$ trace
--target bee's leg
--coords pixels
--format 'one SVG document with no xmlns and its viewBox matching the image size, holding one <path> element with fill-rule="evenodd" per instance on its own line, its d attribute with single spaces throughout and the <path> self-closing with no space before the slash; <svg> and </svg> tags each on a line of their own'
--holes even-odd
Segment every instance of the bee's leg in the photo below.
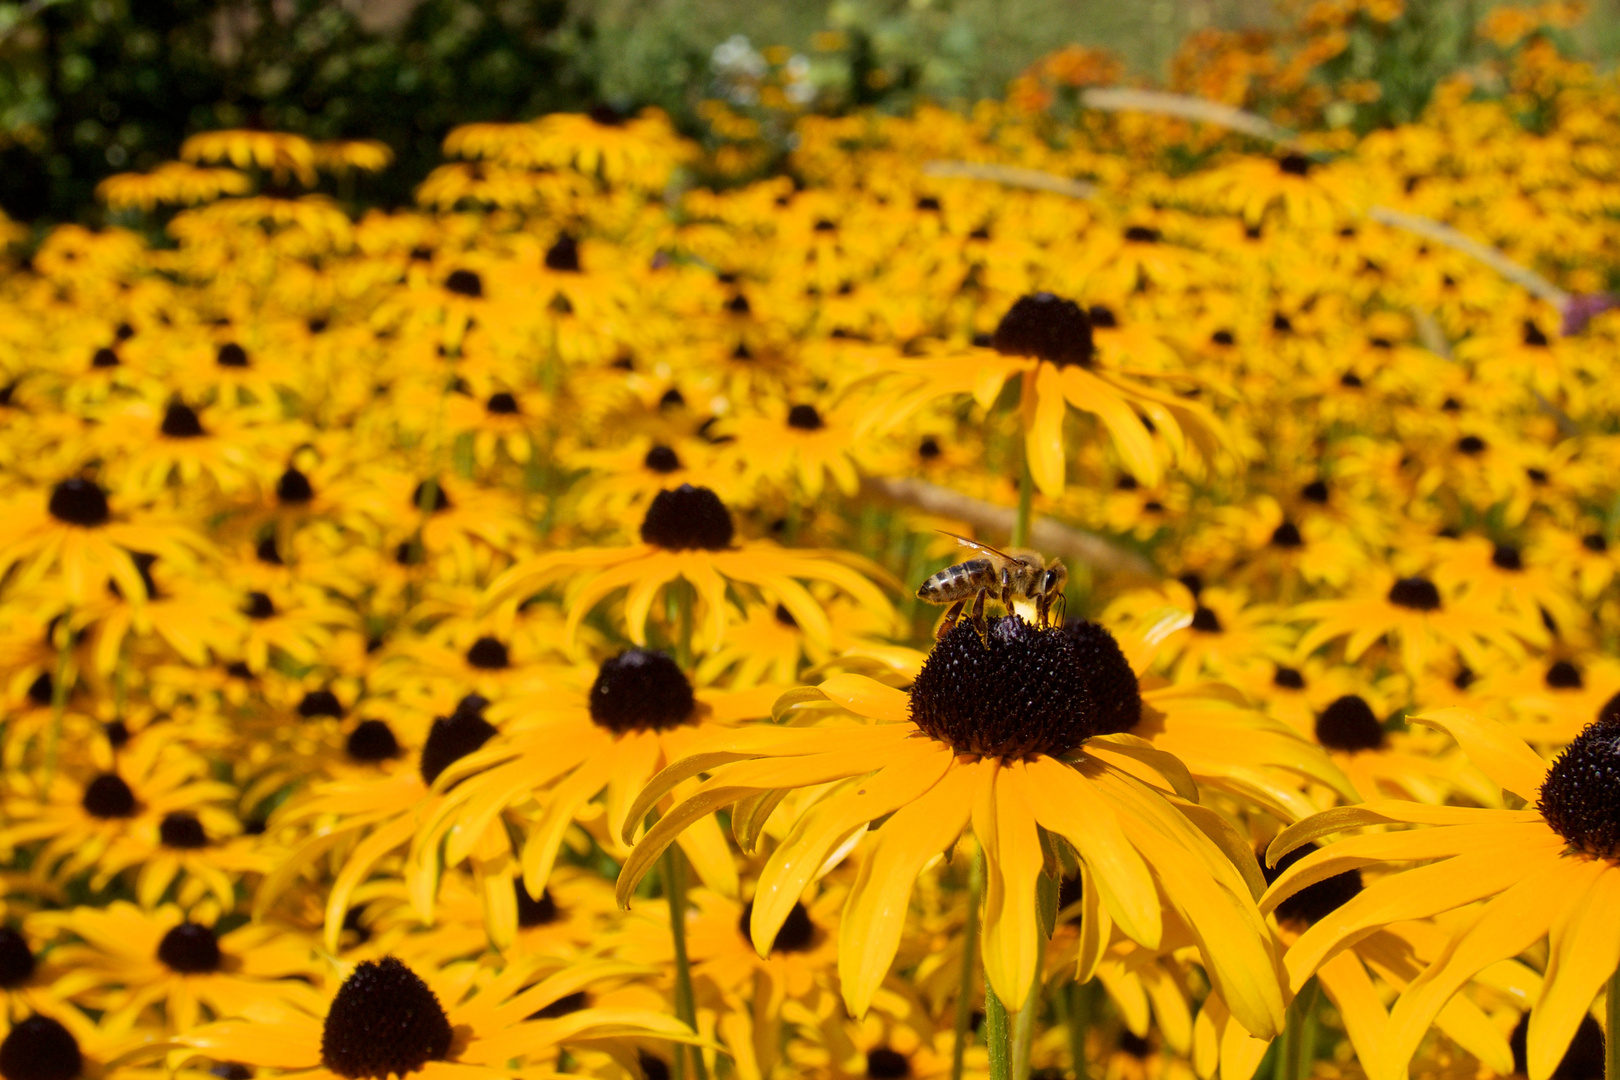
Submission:
<svg viewBox="0 0 1620 1080">
<path fill-rule="evenodd" d="M 957 601 L 950 606 L 936 630 L 936 639 L 943 639 L 956 624 L 960 617 L 967 603 L 967 597 Z"/>
<path fill-rule="evenodd" d="M 1014 613 L 1012 605 L 1012 582 L 1010 572 L 1007 567 L 1003 567 L 1000 576 L 1000 591 L 999 598 L 1008 616 Z"/>
<path fill-rule="evenodd" d="M 989 648 L 988 635 L 988 625 L 984 613 L 985 605 L 989 590 L 981 589 L 976 596 L 971 616 L 972 623 L 986 648 Z"/>
<path fill-rule="evenodd" d="M 1049 610 L 1051 601 L 1048 594 L 1043 593 L 1036 599 L 1037 628 L 1044 629 L 1049 625 Z"/>
<path fill-rule="evenodd" d="M 1066 615 L 1066 594 L 1062 593 L 1057 593 L 1048 606 L 1049 610 L 1055 611 L 1054 623 L 1061 626 Z"/>
</svg>

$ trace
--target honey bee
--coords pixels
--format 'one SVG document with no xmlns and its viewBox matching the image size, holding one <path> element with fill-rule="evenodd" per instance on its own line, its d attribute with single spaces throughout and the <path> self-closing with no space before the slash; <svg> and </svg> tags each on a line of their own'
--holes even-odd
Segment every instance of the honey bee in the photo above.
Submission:
<svg viewBox="0 0 1620 1080">
<path fill-rule="evenodd" d="M 988 640 L 988 625 L 983 612 L 987 598 L 994 595 L 1010 613 L 1014 599 L 1035 602 L 1038 626 L 1048 626 L 1055 605 L 1062 610 L 1068 570 L 1056 557 L 1046 562 L 1038 552 L 1020 549 L 1008 553 L 951 533 L 944 533 L 979 554 L 975 557 L 942 569 L 923 582 L 915 595 L 926 603 L 950 607 L 936 633 L 941 639 L 959 620 L 969 600 L 974 601 L 970 617 L 982 639 Z"/>
</svg>

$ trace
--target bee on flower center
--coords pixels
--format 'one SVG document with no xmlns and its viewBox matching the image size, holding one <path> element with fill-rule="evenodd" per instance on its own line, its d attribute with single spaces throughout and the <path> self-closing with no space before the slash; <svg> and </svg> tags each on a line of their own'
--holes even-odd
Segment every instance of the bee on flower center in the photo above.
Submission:
<svg viewBox="0 0 1620 1080">
<path fill-rule="evenodd" d="M 1054 605 L 1058 608 L 1060 622 L 1067 575 L 1066 567 L 1056 557 L 1047 562 L 1039 552 L 1020 549 L 1007 552 L 952 534 L 947 533 L 979 555 L 942 569 L 925 580 L 917 591 L 917 598 L 929 604 L 949 607 L 936 635 L 941 638 L 954 627 L 970 600 L 974 603 L 970 617 L 981 638 L 987 640 L 988 629 L 984 612 L 987 599 L 994 594 L 1010 614 L 1015 600 L 1031 601 L 1036 605 L 1036 625 L 1043 629 L 1050 624 Z"/>
</svg>

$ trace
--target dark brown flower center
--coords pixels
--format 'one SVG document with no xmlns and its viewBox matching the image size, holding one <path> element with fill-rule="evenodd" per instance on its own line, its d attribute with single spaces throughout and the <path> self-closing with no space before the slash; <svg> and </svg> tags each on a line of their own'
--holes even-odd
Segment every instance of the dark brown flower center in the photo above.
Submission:
<svg viewBox="0 0 1620 1080">
<path fill-rule="evenodd" d="M 333 1072 L 350 1080 L 382 1080 L 390 1076 L 402 1077 L 422 1069 L 427 1062 L 446 1060 L 454 1035 L 447 1015 L 429 986 L 400 960 L 390 956 L 378 961 L 364 961 L 357 965 L 336 994 L 324 1023 L 322 1037 L 322 1063 Z"/>
<path fill-rule="evenodd" d="M 46 1016 L 35 1015 L 15 1025 L 0 1044 L 0 1076 L 7 1080 L 72 1080 L 80 1075 L 83 1064 L 82 1054 L 73 1035 L 58 1021 Z"/>
<path fill-rule="evenodd" d="M 816 926 L 809 917 L 808 912 L 802 903 L 796 901 L 778 932 L 770 950 L 770 954 L 805 952 L 813 947 L 816 934 Z M 752 900 L 744 905 L 738 925 L 739 931 L 745 939 L 751 940 L 751 918 L 754 905 Z"/>
<path fill-rule="evenodd" d="M 991 339 L 992 348 L 1005 355 L 1032 357 L 1061 366 L 1073 365 L 1091 367 L 1095 356 L 1091 322 L 1086 313 L 1076 302 L 1045 292 L 1020 297 L 1002 318 Z"/>
<path fill-rule="evenodd" d="M 419 766 L 424 783 L 431 786 L 445 769 L 455 762 L 479 749 L 497 733 L 497 729 L 482 716 L 483 699 L 471 694 L 447 717 L 439 717 L 434 720 L 421 751 Z"/>
<path fill-rule="evenodd" d="M 589 694 L 589 709 L 593 722 L 620 735 L 634 731 L 663 730 L 687 723 L 695 709 L 695 699 L 690 682 L 675 662 L 663 652 L 632 648 L 602 663 Z"/>
<path fill-rule="evenodd" d="M 1280 902 L 1275 909 L 1279 922 L 1313 924 L 1330 914 L 1362 891 L 1363 881 L 1359 870 L 1350 870 L 1307 886 Z M 1318 848 L 1316 844 L 1307 844 L 1290 852 L 1278 860 L 1276 867 L 1268 867 L 1262 851 L 1259 860 L 1267 884 L 1274 882 L 1283 872 Z"/>
<path fill-rule="evenodd" d="M 1599 719 L 1585 728 L 1551 765 L 1539 793 L 1538 808 L 1550 826 L 1566 840 L 1572 849 L 1599 858 L 1620 859 L 1620 719 L 1615 718 L 1612 701 L 1600 713 Z"/>
<path fill-rule="evenodd" d="M 445 281 L 444 286 L 449 292 L 472 298 L 479 298 L 483 296 L 483 287 L 481 277 L 476 272 L 466 269 L 456 269 L 449 274 Z"/>
<path fill-rule="evenodd" d="M 1327 749 L 1351 753 L 1380 748 L 1384 744 L 1385 734 L 1383 727 L 1365 699 L 1350 693 L 1337 699 L 1318 715 L 1315 726 L 1317 741 Z"/>
<path fill-rule="evenodd" d="M 219 970 L 222 958 L 217 939 L 212 929 L 195 923 L 183 922 L 170 929 L 160 941 L 157 953 L 158 960 L 175 972 L 187 974 L 204 974 Z"/>
<path fill-rule="evenodd" d="M 1441 598 L 1437 587 L 1426 578 L 1414 576 L 1397 580 L 1392 586 L 1387 596 L 1388 601 L 1393 605 L 1413 610 L 1424 611 L 1438 610 L 1441 606 Z"/>
<path fill-rule="evenodd" d="M 684 484 L 677 488 L 660 491 L 651 502 L 641 525 L 640 534 L 643 541 L 668 550 L 723 550 L 731 545 L 734 535 L 734 525 L 730 512 L 716 494 L 708 488 Z"/>
<path fill-rule="evenodd" d="M 1134 674 L 1111 634 L 1097 624 L 1078 622 L 1062 629 L 1039 630 L 1016 615 L 990 620 L 987 645 L 967 620 L 960 621 L 935 645 L 910 692 L 910 717 L 924 732 L 959 752 L 992 757 L 1022 757 L 1035 754 L 1062 755 L 1094 735 L 1127 730 L 1140 718 L 1140 699 Z"/>
<path fill-rule="evenodd" d="M 105 492 L 94 482 L 83 478 L 74 478 L 58 483 L 52 492 L 47 508 L 51 515 L 63 523 L 87 527 L 95 527 L 105 523 L 110 517 L 110 510 Z"/>
</svg>

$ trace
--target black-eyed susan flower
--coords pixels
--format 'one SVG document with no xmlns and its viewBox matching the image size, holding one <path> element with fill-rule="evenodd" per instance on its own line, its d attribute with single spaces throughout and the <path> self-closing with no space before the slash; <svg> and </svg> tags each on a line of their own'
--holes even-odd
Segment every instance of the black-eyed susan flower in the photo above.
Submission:
<svg viewBox="0 0 1620 1080">
<path fill-rule="evenodd" d="M 638 646 L 647 644 L 646 627 L 658 594 L 678 578 L 691 585 L 701 606 L 701 630 L 694 641 L 704 652 L 718 647 L 735 610 L 727 589 L 747 585 L 784 606 L 806 633 L 825 641 L 831 632 L 823 607 L 801 582 L 824 582 L 876 611 L 891 612 L 890 602 L 868 576 L 879 572 L 868 562 L 835 552 L 796 551 L 761 541 L 737 541 L 731 510 L 709 489 L 684 485 L 662 492 L 651 501 L 640 526 L 641 545 L 549 552 L 520 562 L 491 583 L 485 604 L 512 607 L 554 581 L 568 581 L 566 639 L 571 643 L 585 617 L 603 600 L 620 589 L 626 590 L 623 613 L 628 635 Z"/>
<path fill-rule="evenodd" d="M 1551 932 L 1548 966 L 1541 994 L 1530 1010 L 1528 1073 L 1539 1080 L 1552 1074 L 1592 1001 L 1620 965 L 1620 940 L 1610 928 L 1605 899 L 1617 883 L 1613 858 L 1620 851 L 1607 777 L 1619 752 L 1612 723 L 1594 722 L 1550 765 L 1494 721 L 1455 709 L 1412 717 L 1451 734 L 1474 762 L 1505 790 L 1535 803 L 1520 810 L 1435 806 L 1384 800 L 1325 812 L 1286 830 L 1271 846 L 1268 857 L 1274 861 L 1314 839 L 1357 826 L 1402 823 L 1435 827 L 1364 835 L 1336 842 L 1300 859 L 1280 875 L 1261 902 L 1268 909 L 1277 908 L 1309 886 L 1343 873 L 1393 861 L 1427 863 L 1379 878 L 1310 927 L 1287 953 L 1287 967 L 1297 985 L 1345 948 L 1396 921 L 1435 915 L 1484 900 L 1476 915 L 1459 923 L 1441 953 L 1405 988 L 1390 1014 L 1388 1031 L 1373 1068 L 1388 1076 L 1403 1072 L 1429 1026 L 1458 990 L 1491 963 L 1518 955 Z"/>
<path fill-rule="evenodd" d="M 656 772 L 685 757 L 692 745 L 750 719 L 766 716 L 783 687 L 767 685 L 739 691 L 694 686 L 674 661 L 662 652 L 633 648 L 603 662 L 595 671 L 572 672 L 554 688 L 504 702 L 494 710 L 511 718 L 508 730 L 445 768 L 435 785 L 447 793 L 418 833 L 417 844 L 430 852 L 444 842 L 446 862 L 457 863 L 470 852 L 469 841 L 489 830 L 506 809 L 535 803 L 539 812 L 529 817 L 520 857 L 523 885 L 532 897 L 543 892 L 567 830 L 601 795 L 606 795 L 605 843 L 616 847 L 637 793 Z M 710 887 L 735 895 L 736 869 L 719 828 L 711 821 L 683 836 L 683 849 Z M 509 927 L 495 931 L 498 942 L 512 940 Z"/>
<path fill-rule="evenodd" d="M 426 979 L 395 957 L 355 964 L 327 998 L 324 1014 L 259 1006 L 245 1008 L 243 1017 L 197 1027 L 180 1038 L 182 1059 L 203 1055 L 219 1062 L 274 1068 L 316 1080 L 382 1080 L 389 1075 L 458 1078 L 526 1075 L 525 1064 L 541 1066 L 551 1075 L 560 1045 L 586 1045 L 633 1036 L 688 1043 L 694 1036 L 676 1020 L 647 1011 L 585 1009 L 552 1016 L 542 1015 L 548 1007 L 612 971 L 598 963 L 546 974 L 537 962 L 515 963 L 493 977 L 475 980 L 476 971 L 459 964 L 430 972 Z"/>
<path fill-rule="evenodd" d="M 308 940 L 270 926 L 250 924 L 222 933 L 212 924 L 190 920 L 171 904 L 147 912 L 122 900 L 101 908 L 81 907 L 37 917 L 37 923 L 77 938 L 52 950 L 74 967 L 74 998 L 107 1014 L 103 1022 L 111 1029 L 127 1028 L 151 1008 L 160 1007 L 171 1031 L 186 1032 L 206 1018 L 236 1016 L 255 1006 L 318 1009 L 321 999 L 309 982 L 318 962 Z"/>
<path fill-rule="evenodd" d="M 706 770 L 710 777 L 667 812 L 638 845 L 619 880 L 619 896 L 625 901 L 657 855 L 687 827 L 718 807 L 734 804 L 733 830 L 750 849 L 783 790 L 835 782 L 834 792 L 805 811 L 762 870 L 750 925 L 756 945 L 764 952 L 816 868 L 850 832 L 888 814 L 843 914 L 839 960 L 843 996 L 854 1014 L 862 1014 L 893 959 L 912 885 L 924 862 L 953 844 L 970 825 L 988 864 L 983 953 L 987 981 L 1013 1010 L 1026 1004 L 1041 939 L 1034 892 L 1043 867 L 1037 825 L 1068 841 L 1087 870 L 1086 918 L 1094 927 L 1118 925 L 1132 939 L 1157 948 L 1168 909 L 1192 926 L 1213 982 L 1250 1030 L 1270 1034 L 1280 1026 L 1282 1006 L 1269 942 L 1255 912 L 1242 858 L 1223 851 L 1199 827 L 1215 822 L 1187 800 L 1196 794 L 1179 761 L 1121 733 L 1138 721 L 1142 703 L 1131 668 L 1111 638 L 1084 651 L 1067 632 L 1038 630 L 1014 616 L 993 622 L 987 645 L 965 624 L 941 639 L 908 694 L 862 676 L 840 676 L 795 699 L 823 699 L 877 722 L 747 730 L 699 743 L 649 784 L 629 813 L 626 838 L 638 827 L 639 815 L 684 780 Z M 1144 763 L 1157 777 L 1144 781 L 1126 763 Z"/>
<path fill-rule="evenodd" d="M 889 427 L 935 397 L 969 394 L 985 409 L 994 402 L 1006 381 L 1021 376 L 1021 411 L 1026 457 L 1037 488 L 1050 496 L 1063 492 L 1068 454 L 1062 424 L 1069 406 L 1098 416 L 1126 468 L 1141 482 L 1155 487 L 1164 473 L 1164 456 L 1179 460 L 1190 453 L 1208 458 L 1217 453 L 1225 436 L 1219 421 L 1198 401 L 1148 387 L 1127 369 L 1113 370 L 1098 364 L 1089 316 L 1077 303 L 1047 292 L 1021 297 L 1000 321 L 990 348 L 915 361 L 898 370 L 903 386 L 876 403 L 872 427 Z M 1155 443 L 1154 430 L 1161 434 L 1164 449 Z"/>
</svg>

